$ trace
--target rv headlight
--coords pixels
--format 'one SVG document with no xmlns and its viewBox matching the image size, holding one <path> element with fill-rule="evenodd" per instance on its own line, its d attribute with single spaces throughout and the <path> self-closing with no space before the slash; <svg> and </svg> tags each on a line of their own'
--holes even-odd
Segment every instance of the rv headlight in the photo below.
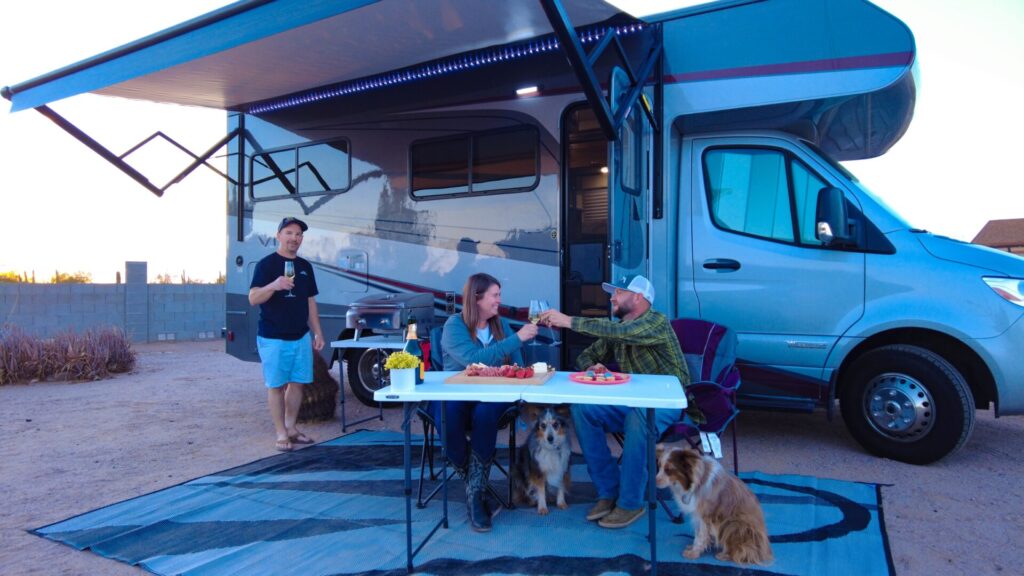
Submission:
<svg viewBox="0 0 1024 576">
<path fill-rule="evenodd" d="M 1017 278 L 991 277 L 983 277 L 984 281 L 994 292 L 1007 301 L 1020 307 L 1024 307 L 1024 280 Z"/>
</svg>

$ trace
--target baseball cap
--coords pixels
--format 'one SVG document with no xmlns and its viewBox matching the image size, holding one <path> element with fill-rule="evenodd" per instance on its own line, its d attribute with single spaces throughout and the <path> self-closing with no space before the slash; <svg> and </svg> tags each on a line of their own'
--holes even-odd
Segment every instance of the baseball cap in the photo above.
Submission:
<svg viewBox="0 0 1024 576">
<path fill-rule="evenodd" d="M 643 275 L 637 275 L 629 282 L 627 286 L 623 287 L 608 283 L 603 283 L 602 286 L 605 291 L 610 294 L 614 294 L 616 289 L 620 289 L 637 293 L 643 296 L 649 303 L 653 305 L 655 297 L 655 291 L 653 285 Z"/>
<path fill-rule="evenodd" d="M 287 226 L 293 224 L 297 224 L 303 232 L 307 231 L 308 227 L 306 223 L 299 219 L 294 217 L 285 217 L 281 222 L 278 227 L 278 233 L 282 230 Z"/>
</svg>

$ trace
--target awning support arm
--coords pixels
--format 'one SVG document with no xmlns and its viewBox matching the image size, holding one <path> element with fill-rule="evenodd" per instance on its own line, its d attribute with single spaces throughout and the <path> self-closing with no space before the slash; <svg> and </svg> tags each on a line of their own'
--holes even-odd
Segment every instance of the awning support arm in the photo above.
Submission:
<svg viewBox="0 0 1024 576">
<path fill-rule="evenodd" d="M 615 142 L 622 123 L 636 101 L 640 99 L 643 109 L 655 132 L 661 132 L 656 117 L 648 100 L 641 97 L 647 79 L 661 59 L 662 48 L 660 26 L 655 31 L 656 41 L 641 66 L 639 74 L 635 74 L 622 44 L 614 28 L 609 28 L 588 56 L 584 51 L 579 36 L 575 33 L 559 0 L 539 0 L 567 58 L 607 139 Z M 613 114 L 595 73 L 594 66 L 607 48 L 613 44 L 632 85 L 628 95 Z"/>
<path fill-rule="evenodd" d="M 580 84 L 607 139 L 614 142 L 617 138 L 617 130 L 614 124 L 611 111 L 604 97 L 598 80 L 587 56 L 577 35 L 570 24 L 568 16 L 558 0 L 539 0 L 566 56 Z M 608 44 L 603 38 L 598 47 Z"/>
<path fill-rule="evenodd" d="M 122 155 L 115 154 L 62 116 L 45 105 L 34 108 L 73 137 L 81 142 L 158 197 L 162 197 L 163 193 L 171 186 L 179 182 L 201 165 L 206 166 L 233 184 L 238 183 L 207 161 L 232 138 L 238 135 L 237 129 L 229 133 L 203 154 L 199 155 L 194 154 L 182 145 L 160 132 L 155 133 L 131 148 Z M 164 186 L 159 188 L 147 178 L 123 159 L 157 137 L 161 137 L 193 158 L 193 162 Z"/>
</svg>

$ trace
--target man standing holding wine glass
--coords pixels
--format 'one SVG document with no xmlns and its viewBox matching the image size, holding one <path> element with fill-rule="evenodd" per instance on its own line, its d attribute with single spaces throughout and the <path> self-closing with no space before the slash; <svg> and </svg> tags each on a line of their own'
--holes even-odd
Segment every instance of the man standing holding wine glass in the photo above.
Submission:
<svg viewBox="0 0 1024 576">
<path fill-rule="evenodd" d="M 265 382 L 268 392 L 268 402 L 276 433 L 275 448 L 279 451 L 291 451 L 296 444 L 312 444 L 314 440 L 298 430 L 296 423 L 303 396 L 302 386 L 313 381 L 313 353 L 322 350 L 325 344 L 320 324 L 315 297 L 318 293 L 313 269 L 310 262 L 296 255 L 308 226 L 302 221 L 293 217 L 286 217 L 279 223 L 277 236 L 278 250 L 261 259 L 256 265 L 249 292 L 249 304 L 261 306 L 257 340 Z"/>
</svg>

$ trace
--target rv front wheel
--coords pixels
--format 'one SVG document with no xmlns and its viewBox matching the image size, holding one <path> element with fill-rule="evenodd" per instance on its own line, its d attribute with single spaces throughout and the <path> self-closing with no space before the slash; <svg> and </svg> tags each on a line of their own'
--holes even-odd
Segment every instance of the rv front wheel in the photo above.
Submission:
<svg viewBox="0 0 1024 576">
<path fill-rule="evenodd" d="M 379 404 L 373 400 L 374 391 L 390 385 L 388 373 L 382 369 L 389 353 L 387 350 L 369 349 L 351 349 L 346 353 L 347 373 L 349 387 L 358 400 L 364 405 L 376 408 Z M 397 403 L 385 403 L 384 407 L 396 407 L 401 405 Z"/>
<path fill-rule="evenodd" d="M 973 431 L 975 412 L 973 397 L 963 377 L 949 362 L 927 349 L 906 345 L 888 345 L 864 354 L 852 364 L 843 379 L 840 394 L 841 410 L 845 424 L 853 437 L 871 453 L 907 463 L 926 464 L 938 460 L 961 447 Z"/>
</svg>

